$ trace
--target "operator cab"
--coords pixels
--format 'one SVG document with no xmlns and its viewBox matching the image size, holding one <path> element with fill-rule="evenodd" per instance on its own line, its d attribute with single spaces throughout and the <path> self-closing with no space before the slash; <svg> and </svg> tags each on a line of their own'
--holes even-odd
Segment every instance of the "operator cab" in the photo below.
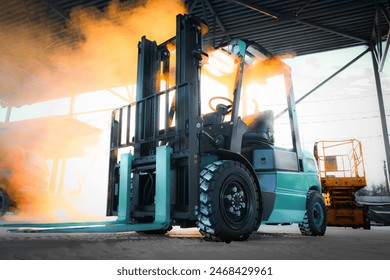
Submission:
<svg viewBox="0 0 390 280">
<path fill-rule="evenodd" d="M 271 145 L 275 145 L 274 130 L 274 111 L 280 111 L 287 106 L 286 101 L 284 82 L 279 80 L 283 78 L 282 67 L 279 59 L 275 58 L 261 46 L 239 40 L 229 42 L 226 46 L 208 53 L 207 62 L 203 65 L 202 88 L 202 99 L 209 102 L 202 102 L 202 116 L 203 126 L 207 127 L 206 131 L 213 131 L 210 126 L 226 123 L 243 123 L 238 125 L 245 128 L 242 135 L 242 146 L 265 143 Z M 272 79 L 278 75 L 280 79 L 276 82 Z M 281 133 L 283 138 L 285 133 Z"/>
<path fill-rule="evenodd" d="M 272 110 L 265 110 L 267 111 L 256 112 L 252 114 L 246 116 L 241 119 L 246 124 L 247 128 L 247 132 L 243 136 L 243 144 L 246 145 L 250 144 L 254 144 L 258 142 L 264 142 L 273 145 L 274 143 L 274 114 Z M 216 96 L 210 99 L 209 104 L 213 112 L 206 114 L 202 116 L 203 126 L 208 126 L 223 123 L 225 120 L 225 116 L 231 114 L 232 108 L 232 101 L 226 98 Z M 212 106 L 212 101 L 218 99 L 222 99 L 231 103 L 228 105 L 221 103 L 217 104 L 214 109 Z"/>
</svg>

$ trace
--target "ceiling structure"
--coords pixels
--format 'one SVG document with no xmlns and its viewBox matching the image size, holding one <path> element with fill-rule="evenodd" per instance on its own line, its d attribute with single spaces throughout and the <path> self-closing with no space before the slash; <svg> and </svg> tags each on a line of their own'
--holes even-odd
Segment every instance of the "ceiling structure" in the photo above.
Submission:
<svg viewBox="0 0 390 280">
<path fill-rule="evenodd" d="M 210 36 L 220 40 L 223 36 L 242 37 L 254 41 L 262 45 L 274 54 L 292 53 L 301 55 L 320 52 L 365 44 L 370 44 L 373 38 L 374 23 L 379 30 L 380 36 L 389 34 L 389 13 L 387 1 L 348 0 L 344 1 L 302 0 L 276 1 L 222 0 L 218 1 L 206 0 L 191 0 L 190 5 L 190 12 L 207 20 L 211 29 Z M 382 21 L 381 14 L 377 25 L 375 20 L 378 12 L 386 17 Z"/>
<path fill-rule="evenodd" d="M 356 46 L 366 45 L 374 51 L 380 68 L 384 63 L 389 45 L 390 21 L 389 0 L 287 0 L 283 1 L 267 0 L 260 1 L 248 0 L 182 0 L 188 12 L 204 20 L 209 25 L 209 31 L 205 38 L 209 44 L 216 46 L 223 40 L 238 37 L 254 41 L 275 54 L 292 54 L 297 56 Z M 77 28 L 69 28 L 71 11 L 75 8 L 95 7 L 103 12 L 111 1 L 103 0 L 0 0 L 1 7 L 0 14 L 0 103 L 4 106 L 16 106 L 46 100 L 44 95 L 19 92 L 26 89 L 21 86 L 26 79 L 34 79 L 36 83 L 45 88 L 57 86 L 32 71 L 34 64 L 45 63 L 44 59 L 25 60 L 21 62 L 12 60 L 13 51 L 20 49 L 29 49 L 29 44 L 24 35 L 38 41 L 46 41 L 45 35 L 34 33 L 32 26 L 49 23 L 53 35 L 40 51 L 38 56 L 43 57 L 51 51 L 80 42 L 84 39 Z M 64 87 L 58 90 L 57 97 L 64 97 L 88 90 L 100 90 L 87 82 L 84 88 L 68 89 Z M 143 5 L 147 1 L 116 1 L 121 5 Z M 15 39 L 12 33 L 18 29 L 22 34 Z M 120 85 L 107 85 L 108 88 Z"/>
</svg>

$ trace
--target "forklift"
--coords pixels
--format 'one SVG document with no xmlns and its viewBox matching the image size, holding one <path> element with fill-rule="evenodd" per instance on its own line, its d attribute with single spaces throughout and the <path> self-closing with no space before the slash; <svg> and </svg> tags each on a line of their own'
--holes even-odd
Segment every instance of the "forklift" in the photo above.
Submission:
<svg viewBox="0 0 390 280">
<path fill-rule="evenodd" d="M 298 223 L 303 235 L 323 236 L 326 230 L 326 210 L 319 180 L 316 162 L 312 154 L 301 149 L 290 68 L 279 59 L 254 42 L 237 39 L 224 42 L 218 49 L 225 55 L 233 58 L 235 69 L 230 97 L 219 95 L 209 98 L 210 112 L 202 112 L 201 87 L 202 66 L 207 63 L 208 55 L 204 50 L 204 37 L 208 27 L 194 16 L 179 14 L 176 19 L 176 36 L 160 44 L 143 37 L 138 45 L 137 94 L 135 102 L 117 109 L 112 112 L 107 205 L 107 216 L 117 216 L 117 221 L 100 223 L 26 224 L 13 225 L 18 228 L 28 227 L 30 232 L 35 227 L 36 231 L 65 232 L 109 232 L 136 231 L 142 233 L 165 234 L 175 225 L 183 228 L 197 227 L 206 240 L 228 242 L 245 240 L 258 229 L 261 223 L 274 224 Z M 243 79 L 245 71 L 255 64 L 269 76 L 282 75 L 285 84 L 292 148 L 275 147 L 273 112 L 257 110 L 251 114 L 242 115 L 243 89 Z"/>
<path fill-rule="evenodd" d="M 112 121 L 107 215 L 117 215 L 121 195 L 119 191 L 123 158 L 119 159 L 120 149 L 130 151 L 131 169 L 127 169 L 128 182 L 132 184 L 126 199 L 131 199 L 131 207 L 128 211 L 133 224 L 150 222 L 155 219 L 156 203 L 156 169 L 162 165 L 167 169 L 166 162 L 158 162 L 157 149 L 164 149 L 169 155 L 169 182 L 166 187 L 169 191 L 169 210 L 171 218 L 164 227 L 152 233 L 166 233 L 175 225 L 182 227 L 198 227 L 201 233 L 208 239 L 219 241 L 244 240 L 263 223 L 299 223 L 302 233 L 312 235 L 323 235 L 326 228 L 326 212 L 314 157 L 300 148 L 297 121 L 289 67 L 279 60 L 277 73 L 283 73 L 286 85 L 286 92 L 293 144 L 292 150 L 274 147 L 273 114 L 270 110 L 245 116 L 239 116 L 244 71 L 248 64 L 263 60 L 262 67 L 267 67 L 267 60 L 277 59 L 257 43 L 234 39 L 219 47 L 227 55 L 234 56 L 237 65 L 232 97 L 215 96 L 208 102 L 213 112 L 201 114 L 201 66 L 208 56 L 202 49 L 202 36 L 207 28 L 202 22 L 189 15 L 177 15 L 177 33 L 175 37 L 159 45 L 143 37 L 138 47 L 137 99 L 135 103 L 113 111 Z M 176 64 L 172 71 L 172 64 L 175 60 Z"/>
</svg>

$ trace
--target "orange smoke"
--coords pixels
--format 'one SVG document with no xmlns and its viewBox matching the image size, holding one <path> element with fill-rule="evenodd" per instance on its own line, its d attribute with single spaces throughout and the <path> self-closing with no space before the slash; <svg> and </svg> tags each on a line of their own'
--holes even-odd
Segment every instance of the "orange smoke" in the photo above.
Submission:
<svg viewBox="0 0 390 280">
<path fill-rule="evenodd" d="M 109 88 L 134 83 L 136 76 L 137 54 L 137 43 L 143 35 L 160 43 L 175 35 L 176 15 L 185 11 L 182 1 L 178 0 L 169 1 L 169 5 L 163 0 L 137 1 L 138 5 L 134 6 L 133 1 L 121 3 L 117 0 L 110 3 L 104 12 L 92 7 L 84 8 L 76 8 L 71 12 L 64 34 L 71 34 L 63 42 L 54 33 L 58 32 L 53 25 L 45 23 L 30 26 L 28 21 L 23 25 L 0 31 L 0 45 L 2 49 L 0 60 L 9 76 L 0 76 L 1 88 L 5 95 L 21 104 L 33 103 L 37 100 L 47 100 L 79 93 Z"/>
<path fill-rule="evenodd" d="M 119 1 L 115 1 L 110 4 L 105 12 L 101 12 L 93 8 L 73 10 L 71 14 L 71 24 L 78 26 L 82 35 L 85 39 L 80 44 L 77 52 L 72 52 L 71 56 L 62 56 L 59 62 L 71 76 L 71 80 L 78 76 L 76 86 L 87 82 L 94 85 L 98 89 L 117 86 L 134 83 L 136 78 L 137 54 L 137 43 L 143 34 L 150 39 L 155 40 L 159 43 L 175 35 L 175 29 L 176 23 L 175 18 L 178 13 L 184 12 L 184 8 L 179 0 L 172 1 L 168 6 L 164 0 L 158 0 L 156 1 L 147 1 L 145 5 L 134 7 L 129 4 L 119 5 Z M 59 83 L 63 84 L 67 82 L 61 74 Z M 80 69 L 75 71 L 80 75 L 74 75 L 75 69 Z"/>
<path fill-rule="evenodd" d="M 264 60 L 260 60 L 248 66 L 245 73 L 245 79 L 246 83 L 258 82 L 262 83 L 266 82 L 266 79 L 279 75 L 284 74 L 286 70 L 286 65 L 282 62 L 280 57 L 277 56 L 272 58 Z"/>
<path fill-rule="evenodd" d="M 56 29 L 48 23 L 15 27 L 9 28 L 6 33 L 0 30 L 0 47 L 3 51 L 0 55 L 0 65 L 4 65 L 7 76 L 0 75 L 0 91 L 5 93 L 0 100 L 11 100 L 16 104 L 26 104 L 75 95 L 82 92 L 108 89 L 125 85 L 134 84 L 136 80 L 137 54 L 137 43 L 144 34 L 149 39 L 161 43 L 175 35 L 176 15 L 185 12 L 184 1 L 178 0 L 169 1 L 161 0 L 137 1 L 137 6 L 131 1 L 121 3 L 117 0 L 111 2 L 104 11 L 93 8 L 75 8 L 71 13 L 66 27 L 68 33 L 75 34 L 73 40 L 59 41 Z M 43 120 L 36 127 L 32 124 L 28 126 L 28 131 L 40 130 L 36 134 L 26 135 L 26 127 L 10 124 L 24 137 L 28 137 L 29 144 L 23 147 L 52 161 L 74 157 L 94 157 L 98 152 L 100 157 L 105 157 L 106 163 L 97 170 L 107 169 L 107 139 L 100 139 L 100 134 L 93 131 L 86 132 L 78 128 L 77 124 L 71 116 L 53 121 Z M 61 212 L 61 218 L 80 220 L 82 214 L 92 217 L 93 213 L 88 212 L 92 208 L 84 207 L 95 203 L 93 195 L 86 193 L 78 195 L 86 183 L 81 180 L 72 195 L 59 197 L 50 193 L 34 191 L 30 193 L 17 191 L 29 180 L 24 173 L 22 161 L 8 148 L 9 159 L 0 158 L 2 166 L 14 170 L 8 191 L 13 197 L 23 218 L 33 215 L 45 220 L 55 220 L 59 218 L 56 212 Z M 106 193 L 108 179 L 100 180 L 91 192 Z M 14 48 L 16 40 L 24 43 L 22 47 Z M 51 180 L 47 174 L 41 177 L 42 181 Z M 5 142 L 2 132 L 0 123 L 0 140 Z M 25 144 L 11 143 L 16 146 Z M 90 139 L 92 134 L 96 139 Z M 71 164 L 65 161 L 61 164 Z M 84 172 L 89 172 L 86 166 Z"/>
<path fill-rule="evenodd" d="M 47 189 L 44 187 L 47 186 L 48 170 L 45 161 L 32 152 L 26 149 L 22 149 L 16 146 L 10 145 L 6 145 L 3 140 L 0 146 L 0 169 L 8 175 L 1 178 L 0 188 L 5 191 L 8 196 L 12 198 L 13 204 L 24 211 L 34 211 L 37 205 L 45 204 L 45 198 L 47 195 Z"/>
</svg>

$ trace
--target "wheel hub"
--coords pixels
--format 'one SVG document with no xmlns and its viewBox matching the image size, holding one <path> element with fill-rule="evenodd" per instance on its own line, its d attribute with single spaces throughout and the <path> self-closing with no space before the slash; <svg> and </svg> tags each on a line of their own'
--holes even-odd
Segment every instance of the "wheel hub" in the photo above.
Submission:
<svg viewBox="0 0 390 280">
<path fill-rule="evenodd" d="M 227 188 L 225 193 L 228 193 L 224 196 L 224 200 L 225 208 L 227 211 L 228 215 L 234 218 L 238 218 L 242 216 L 243 215 L 246 208 L 246 200 L 245 195 L 241 187 L 236 185 L 237 184 L 232 184 Z"/>
<path fill-rule="evenodd" d="M 324 218 L 324 214 L 322 209 L 320 205 L 317 202 L 314 206 L 313 212 L 313 216 L 315 224 L 318 226 L 320 226 L 321 225 Z"/>
</svg>

